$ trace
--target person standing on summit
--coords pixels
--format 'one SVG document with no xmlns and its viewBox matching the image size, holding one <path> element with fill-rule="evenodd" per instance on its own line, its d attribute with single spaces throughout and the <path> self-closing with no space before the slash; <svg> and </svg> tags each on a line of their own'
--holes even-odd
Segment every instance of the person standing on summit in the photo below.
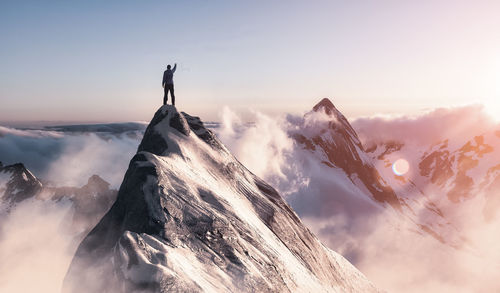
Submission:
<svg viewBox="0 0 500 293">
<path fill-rule="evenodd" d="M 169 90 L 172 98 L 172 105 L 175 105 L 174 85 L 173 82 L 173 75 L 176 70 L 176 63 L 173 68 L 172 70 L 170 65 L 167 66 L 167 70 L 165 70 L 163 76 L 162 85 L 164 89 L 164 95 L 163 104 L 166 105 L 168 100 L 168 94 Z"/>
</svg>

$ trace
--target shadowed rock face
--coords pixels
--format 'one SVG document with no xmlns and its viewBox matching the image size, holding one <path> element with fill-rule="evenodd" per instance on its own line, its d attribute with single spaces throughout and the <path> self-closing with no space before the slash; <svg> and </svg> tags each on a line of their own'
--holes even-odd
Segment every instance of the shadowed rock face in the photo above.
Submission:
<svg viewBox="0 0 500 293">
<path fill-rule="evenodd" d="M 419 157 L 419 174 L 426 180 L 421 180 L 422 184 L 433 185 L 439 188 L 453 204 L 461 204 L 465 205 L 470 200 L 479 197 L 484 197 L 484 203 L 483 214 L 486 221 L 491 221 L 497 216 L 500 206 L 500 196 L 498 196 L 500 188 L 500 169 L 498 147 L 498 139 L 500 131 L 496 130 L 471 137 L 470 139 L 457 142 L 452 140 L 446 139 L 431 146 Z"/>
<path fill-rule="evenodd" d="M 44 198 L 56 201 L 63 200 L 67 200 L 71 201 L 74 210 L 72 222 L 72 230 L 75 231 L 80 232 L 82 237 L 88 233 L 99 221 L 110 208 L 116 199 L 117 193 L 117 189 L 110 189 L 110 184 L 97 175 L 92 175 L 88 180 L 87 184 L 81 187 L 43 187 Z"/>
<path fill-rule="evenodd" d="M 5 206 L 5 211 L 8 213 L 17 207 L 17 205 L 27 200 L 52 201 L 56 202 L 64 200 L 70 202 L 74 211 L 72 215 L 71 223 L 69 232 L 74 233 L 77 241 L 89 232 L 109 209 L 116 199 L 117 190 L 110 188 L 110 184 L 97 175 L 94 175 L 89 178 L 87 184 L 81 187 L 53 186 L 46 186 L 21 163 L 5 166 L 0 164 L 0 204 Z"/>
<path fill-rule="evenodd" d="M 386 158 L 399 151 L 404 147 L 403 143 L 395 141 L 388 141 L 381 144 L 372 144 L 365 148 L 362 144 L 356 132 L 341 112 L 337 110 L 330 100 L 324 98 L 309 112 L 301 119 L 294 121 L 296 127 L 291 132 L 292 136 L 305 153 L 326 166 L 321 168 L 332 169 L 331 178 L 321 179 L 320 176 L 311 177 L 310 186 L 314 186 L 321 190 L 321 202 L 332 205 L 342 206 L 342 212 L 348 214 L 353 218 L 364 217 L 370 214 L 376 214 L 388 207 L 392 207 L 401 217 L 401 222 L 408 221 L 416 232 L 433 236 L 436 240 L 454 247 L 461 247 L 466 241 L 445 216 L 440 208 L 416 186 L 414 182 L 402 176 L 396 176 L 391 172 L 392 178 L 380 172 L 385 169 L 379 169 L 380 165 L 376 166 L 377 161 L 383 161 L 385 166 L 390 168 L 392 163 Z M 336 180 L 339 174 L 345 175 L 347 180 L 342 182 L 349 188 L 357 188 L 357 192 L 343 194 Z M 438 153 L 430 156 L 421 164 L 421 168 L 430 165 L 436 165 L 434 159 L 442 154 Z M 321 207 L 314 209 L 302 208 L 303 214 L 312 215 L 322 212 Z M 446 176 L 447 164 L 439 164 L 444 171 L 438 174 L 433 173 L 437 181 L 442 179 L 438 176 Z M 473 161 L 465 158 L 463 166 L 472 165 Z M 464 150 L 469 152 L 475 147 L 473 143 Z M 328 208 L 324 215 L 331 215 L 332 208 Z M 368 205 L 355 196 L 369 200 Z M 488 148 L 482 146 L 483 152 L 487 152 Z M 298 206 L 307 206 L 306 202 Z M 291 200 L 302 200 L 296 197 Z M 442 159 L 447 161 L 447 156 Z M 464 181 L 463 187 L 468 182 Z M 357 212 L 362 209 L 363 213 Z"/>
<path fill-rule="evenodd" d="M 0 199 L 8 204 L 13 205 L 26 199 L 36 196 L 42 190 L 42 184 L 30 171 L 26 169 L 24 165 L 20 163 L 6 166 L 4 167 L 0 162 Z"/>
<path fill-rule="evenodd" d="M 461 200 L 473 197 L 474 179 L 466 174 L 478 165 L 483 156 L 494 151 L 493 147 L 484 142 L 484 136 L 475 136 L 473 139 L 465 143 L 462 147 L 455 151 L 450 152 L 448 148 L 448 139 L 438 145 L 438 149 L 431 152 L 426 152 L 422 157 L 419 166 L 421 175 L 429 178 L 432 183 L 442 187 L 453 178 L 452 187 L 446 194 L 451 201 L 456 203 Z M 487 176 L 496 169 L 492 169 L 492 172 L 488 171 Z"/>
<path fill-rule="evenodd" d="M 401 204 L 392 188 L 388 185 L 380 175 L 376 168 L 364 158 L 365 152 L 357 134 L 343 114 L 337 110 L 330 100 L 325 98 L 313 107 L 313 112 L 324 112 L 329 118 L 328 125 L 319 133 L 314 133 L 311 135 L 307 133 L 297 133 L 294 137 L 299 144 L 303 145 L 304 148 L 313 151 L 322 151 L 326 158 L 323 163 L 328 166 L 341 168 L 351 179 L 358 178 L 370 192 L 373 197 L 376 201 L 389 204 L 395 209 L 401 211 Z"/>
<path fill-rule="evenodd" d="M 205 128 L 200 119 L 178 111 L 172 106 L 163 106 L 156 113 L 146 131 L 137 153 L 132 159 L 114 204 L 110 210 L 79 246 L 65 280 L 64 288 L 66 292 L 329 292 L 372 292 L 376 290 L 369 281 L 341 256 L 325 248 L 307 228 L 273 188 L 250 172 L 233 157 L 211 131 Z"/>
</svg>

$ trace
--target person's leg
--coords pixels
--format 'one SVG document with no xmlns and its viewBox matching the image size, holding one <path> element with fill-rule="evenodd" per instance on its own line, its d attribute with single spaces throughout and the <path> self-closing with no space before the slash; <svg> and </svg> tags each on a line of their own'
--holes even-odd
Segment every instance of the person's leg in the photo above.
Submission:
<svg viewBox="0 0 500 293">
<path fill-rule="evenodd" d="M 164 105 L 166 105 L 168 100 L 168 85 L 165 85 L 164 90 L 163 106 Z"/>
<path fill-rule="evenodd" d="M 170 89 L 172 100 L 172 105 L 175 105 L 175 100 L 174 89 L 174 85 L 172 84 L 170 85 Z"/>
</svg>

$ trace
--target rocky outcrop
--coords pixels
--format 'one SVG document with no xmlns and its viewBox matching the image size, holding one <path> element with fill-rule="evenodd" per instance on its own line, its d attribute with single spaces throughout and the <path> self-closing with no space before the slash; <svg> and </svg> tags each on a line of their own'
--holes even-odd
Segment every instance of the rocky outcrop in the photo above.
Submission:
<svg viewBox="0 0 500 293">
<path fill-rule="evenodd" d="M 21 163 L 17 163 L 12 165 L 4 166 L 0 163 L 0 200 L 8 205 L 13 205 L 29 198 L 36 196 L 42 189 L 42 183 Z"/>
<path fill-rule="evenodd" d="M 131 160 L 116 201 L 109 211 L 79 246 L 66 277 L 64 287 L 65 292 L 370 292 L 377 291 L 370 282 L 343 257 L 328 249 L 303 225 L 295 213 L 272 187 L 254 175 L 235 159 L 210 130 L 206 129 L 200 119 L 177 111 L 174 106 L 163 106 L 156 113 L 146 131 L 137 153 Z"/>
<path fill-rule="evenodd" d="M 323 113 L 326 115 L 324 123 L 319 130 L 313 131 L 307 131 L 305 126 L 293 135 L 296 141 L 305 148 L 313 152 L 321 152 L 324 158 L 322 162 L 328 166 L 342 169 L 356 185 L 356 180 L 360 180 L 376 201 L 389 204 L 395 209 L 401 211 L 401 205 L 397 196 L 393 190 L 383 179 L 376 168 L 369 160 L 359 139 L 357 134 L 343 114 L 337 110 L 331 101 L 325 98 L 313 107 L 313 111 L 305 115 L 307 116 L 316 115 Z"/>
<path fill-rule="evenodd" d="M 323 99 L 317 104 L 299 122 L 295 122 L 291 135 L 308 157 L 320 162 L 332 171 L 331 177 L 311 178 L 310 184 L 323 190 L 321 196 L 323 202 L 333 202 L 342 207 L 343 211 L 360 209 L 360 202 L 357 198 L 349 201 L 353 196 L 368 198 L 377 205 L 364 208 L 364 215 L 370 213 L 374 214 L 390 210 L 396 211 L 396 218 L 398 222 L 407 224 L 418 233 L 429 235 L 441 242 L 454 247 L 461 247 L 466 241 L 445 216 L 442 211 L 427 195 L 423 193 L 411 179 L 391 173 L 389 175 L 383 173 L 387 167 L 391 168 L 392 164 L 388 158 L 397 153 L 405 146 L 402 142 L 394 141 L 387 141 L 381 144 L 370 143 L 366 148 L 361 142 L 358 135 L 344 115 L 337 109 L 329 99 Z M 348 195 L 348 200 L 339 191 L 341 186 L 351 190 L 358 190 Z M 421 166 L 434 165 L 434 157 L 430 156 Z M 337 183 L 344 173 L 348 180 L 341 180 L 342 184 Z M 438 172 L 437 176 L 447 176 L 445 172 Z"/>
<path fill-rule="evenodd" d="M 88 233 L 109 209 L 116 199 L 117 190 L 110 188 L 110 184 L 96 174 L 89 178 L 87 184 L 81 187 L 47 186 L 40 180 L 21 163 L 5 166 L 0 164 L 0 204 L 6 212 L 10 212 L 19 204 L 28 200 L 51 201 L 57 202 L 62 201 L 66 201 L 70 202 L 73 210 L 71 223 L 69 232 L 79 234 L 78 240 Z"/>
</svg>

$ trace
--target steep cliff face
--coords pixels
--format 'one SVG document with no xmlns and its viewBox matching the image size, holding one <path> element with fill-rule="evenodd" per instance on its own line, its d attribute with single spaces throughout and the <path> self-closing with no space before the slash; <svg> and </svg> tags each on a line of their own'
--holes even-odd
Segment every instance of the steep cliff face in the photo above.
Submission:
<svg viewBox="0 0 500 293">
<path fill-rule="evenodd" d="M 13 205 L 26 199 L 36 196 L 42 189 L 42 183 L 21 163 L 5 166 L 3 166 L 0 161 L 0 200 L 9 205 Z"/>
<path fill-rule="evenodd" d="M 360 272 L 341 256 L 325 247 L 301 222 L 294 212 L 273 188 L 250 172 L 236 160 L 210 130 L 206 129 L 200 119 L 178 111 L 172 106 L 163 106 L 156 113 L 146 131 L 137 153 L 131 160 L 116 201 L 110 210 L 82 242 L 76 253 L 65 280 L 65 292 L 279 292 L 373 292 L 377 290 Z"/>
<path fill-rule="evenodd" d="M 309 186 L 315 186 L 322 189 L 321 196 L 325 202 L 329 202 L 329 197 L 337 201 L 332 201 L 345 210 L 349 209 L 360 210 L 363 204 L 363 213 L 393 212 L 394 225 L 408 223 L 410 228 L 418 233 L 430 235 L 441 242 L 454 247 L 459 247 L 466 243 L 464 239 L 436 203 L 421 190 L 416 183 L 404 176 L 395 175 L 391 168 L 393 162 L 398 158 L 392 155 L 404 148 L 404 144 L 397 142 L 387 142 L 383 145 L 372 145 L 366 148 L 360 141 L 358 135 L 346 118 L 333 104 L 330 100 L 325 98 L 313 107 L 312 111 L 306 113 L 302 120 L 296 122 L 295 127 L 290 134 L 306 154 L 306 157 L 320 162 L 328 169 L 321 178 L 312 177 Z M 342 188 L 353 190 L 350 195 L 369 200 L 372 205 L 359 201 L 350 201 L 342 197 L 340 192 Z M 331 173 L 331 178 L 325 175 Z M 352 216 L 359 216 L 355 212 Z"/>
<path fill-rule="evenodd" d="M 354 184 L 362 184 L 376 201 L 389 204 L 395 209 L 401 211 L 401 204 L 397 196 L 393 190 L 381 176 L 366 154 L 357 134 L 345 117 L 340 111 L 338 111 L 330 100 L 325 98 L 313 107 L 313 111 L 305 115 L 314 115 L 318 113 L 324 113 L 327 119 L 323 125 L 311 132 L 304 129 L 294 135 L 297 142 L 322 158 L 322 163 L 333 168 L 339 168 L 344 171 Z"/>
</svg>

